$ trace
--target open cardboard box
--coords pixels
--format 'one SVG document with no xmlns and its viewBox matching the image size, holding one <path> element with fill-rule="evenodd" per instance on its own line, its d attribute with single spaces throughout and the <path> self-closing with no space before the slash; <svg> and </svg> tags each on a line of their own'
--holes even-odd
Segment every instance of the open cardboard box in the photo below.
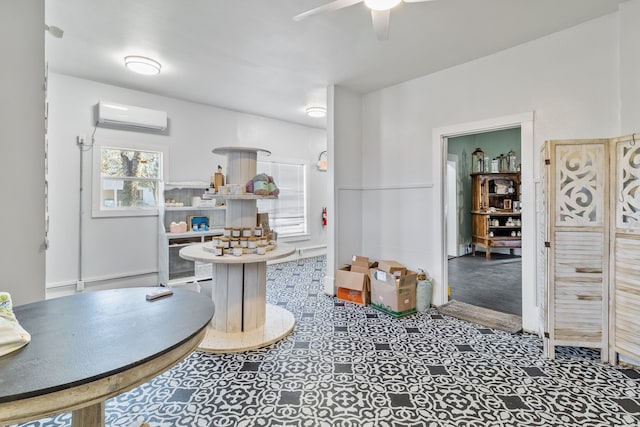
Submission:
<svg viewBox="0 0 640 427">
<path fill-rule="evenodd" d="M 400 272 L 401 277 L 407 273 L 407 268 L 399 262 L 391 260 L 380 260 L 379 263 L 378 268 L 381 270 L 391 274 L 395 274 L 396 272 Z"/>
<path fill-rule="evenodd" d="M 369 262 L 368 257 L 354 256 L 352 260 L 352 264 L 337 269 L 336 274 L 336 284 L 337 290 L 336 295 L 337 299 L 354 303 L 365 306 L 369 304 L 370 298 L 370 288 L 369 269 L 377 266 L 377 262 Z"/>
<path fill-rule="evenodd" d="M 406 274 L 398 277 L 393 274 L 376 268 L 370 269 L 371 295 L 371 306 L 392 316 L 397 318 L 412 314 L 416 312 L 416 296 L 417 272 L 406 270 Z"/>
</svg>

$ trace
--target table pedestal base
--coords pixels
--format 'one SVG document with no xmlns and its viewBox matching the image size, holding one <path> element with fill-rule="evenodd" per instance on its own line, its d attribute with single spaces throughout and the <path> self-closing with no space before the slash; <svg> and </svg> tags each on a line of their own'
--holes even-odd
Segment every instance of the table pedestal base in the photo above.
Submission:
<svg viewBox="0 0 640 427">
<path fill-rule="evenodd" d="M 105 427 L 105 405 L 104 401 L 99 402 L 99 403 L 76 410 L 72 411 L 72 427 L 83 427 L 88 426 L 101 427 Z"/>
<path fill-rule="evenodd" d="M 247 332 L 228 333 L 216 330 L 213 326 L 209 325 L 206 336 L 200 344 L 198 348 L 203 351 L 217 353 L 228 353 L 248 351 L 266 346 L 278 341 L 288 335 L 294 329 L 295 321 L 293 314 L 283 308 L 268 304 L 266 306 L 266 320 L 263 326 Z"/>
</svg>

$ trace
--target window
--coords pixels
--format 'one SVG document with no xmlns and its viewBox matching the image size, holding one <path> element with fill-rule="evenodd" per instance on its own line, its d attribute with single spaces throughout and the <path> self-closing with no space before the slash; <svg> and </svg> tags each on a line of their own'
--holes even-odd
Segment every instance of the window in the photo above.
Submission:
<svg viewBox="0 0 640 427">
<path fill-rule="evenodd" d="M 127 216 L 156 215 L 158 211 L 160 182 L 162 181 L 164 155 L 162 151 L 139 147 L 118 147 L 110 145 L 97 145 L 93 147 L 94 153 L 94 172 L 93 201 L 93 216 Z"/>
<path fill-rule="evenodd" d="M 266 199 L 257 201 L 258 211 L 268 213 L 271 226 L 281 237 L 307 234 L 307 199 L 306 168 L 305 164 L 271 162 L 257 161 L 257 173 L 265 173 L 273 178 L 280 191 L 278 199 Z"/>
</svg>

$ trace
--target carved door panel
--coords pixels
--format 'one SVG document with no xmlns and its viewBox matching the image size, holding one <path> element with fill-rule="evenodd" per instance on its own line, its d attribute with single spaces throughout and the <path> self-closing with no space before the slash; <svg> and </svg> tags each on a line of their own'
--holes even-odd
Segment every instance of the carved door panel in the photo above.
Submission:
<svg viewBox="0 0 640 427">
<path fill-rule="evenodd" d="M 611 360 L 615 362 L 619 353 L 640 360 L 640 139 L 640 135 L 612 139 L 611 152 L 613 177 L 611 186 L 612 210 L 615 216 L 612 222 L 611 239 L 612 253 L 611 268 L 612 272 L 611 295 L 612 300 L 610 324 L 611 346 Z"/>
<path fill-rule="evenodd" d="M 608 357 L 608 231 L 609 225 L 608 140 L 590 140 L 549 141 L 545 147 L 547 151 L 545 181 L 548 219 L 547 230 L 547 275 L 544 312 L 546 317 L 545 352 L 552 359 L 557 345 L 581 346 L 601 349 L 601 357 L 605 362 Z"/>
</svg>

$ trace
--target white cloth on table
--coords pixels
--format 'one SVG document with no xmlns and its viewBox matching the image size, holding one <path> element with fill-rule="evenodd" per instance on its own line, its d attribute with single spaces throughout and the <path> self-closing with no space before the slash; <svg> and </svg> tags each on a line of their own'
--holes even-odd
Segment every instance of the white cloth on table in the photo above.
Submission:
<svg viewBox="0 0 640 427">
<path fill-rule="evenodd" d="M 9 293 L 5 292 L 0 292 L 0 356 L 2 356 L 19 349 L 29 343 L 31 339 L 31 335 L 25 330 L 21 326 L 14 315 L 11 297 Z"/>
</svg>

